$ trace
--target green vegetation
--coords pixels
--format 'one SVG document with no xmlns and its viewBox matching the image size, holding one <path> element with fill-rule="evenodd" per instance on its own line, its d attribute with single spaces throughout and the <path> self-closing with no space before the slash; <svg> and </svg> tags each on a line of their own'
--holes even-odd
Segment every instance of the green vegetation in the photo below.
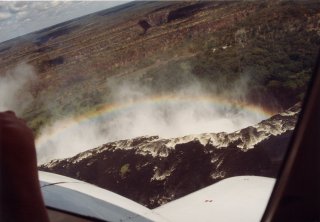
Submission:
<svg viewBox="0 0 320 222">
<path fill-rule="evenodd" d="M 283 4 L 282 6 L 273 8 L 261 7 L 259 11 L 249 16 L 245 19 L 237 23 L 233 26 L 216 33 L 206 44 L 202 44 L 202 52 L 193 61 L 193 73 L 200 78 L 208 82 L 214 82 L 223 83 L 223 88 L 228 89 L 238 80 L 245 75 L 248 75 L 250 81 L 249 98 L 254 102 L 265 104 L 270 98 L 275 99 L 281 108 L 286 108 L 301 100 L 306 89 L 314 66 L 316 57 L 320 43 L 320 37 L 318 33 L 314 31 L 307 30 L 308 15 L 314 10 L 313 4 L 298 7 L 294 4 Z M 255 98 L 257 94 L 255 93 L 259 93 L 259 101 Z"/>
</svg>

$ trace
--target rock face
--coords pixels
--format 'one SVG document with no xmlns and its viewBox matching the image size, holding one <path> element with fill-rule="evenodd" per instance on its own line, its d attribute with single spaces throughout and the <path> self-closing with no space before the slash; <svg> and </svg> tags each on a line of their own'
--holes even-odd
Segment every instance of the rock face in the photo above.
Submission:
<svg viewBox="0 0 320 222">
<path fill-rule="evenodd" d="M 132 199 L 148 207 L 153 208 L 207 186 L 227 177 L 243 175 L 251 175 L 276 177 L 282 159 L 284 155 L 290 138 L 295 125 L 300 108 L 298 104 L 289 109 L 257 124 L 229 134 L 225 133 L 211 133 L 185 136 L 180 138 L 164 139 L 154 136 L 147 136 L 108 143 L 96 148 L 79 154 L 71 158 L 59 160 L 54 160 L 39 167 L 40 170 L 61 174 L 94 184 Z"/>
</svg>

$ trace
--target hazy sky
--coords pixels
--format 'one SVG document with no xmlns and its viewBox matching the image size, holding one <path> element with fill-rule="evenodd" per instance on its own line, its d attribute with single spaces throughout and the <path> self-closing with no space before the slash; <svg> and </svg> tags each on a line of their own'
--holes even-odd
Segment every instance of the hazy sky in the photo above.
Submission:
<svg viewBox="0 0 320 222">
<path fill-rule="evenodd" d="M 65 21 L 88 14 L 128 2 L 129 1 L 0 1 L 0 42 L 2 42 L 13 38 L 19 36 Z"/>
</svg>

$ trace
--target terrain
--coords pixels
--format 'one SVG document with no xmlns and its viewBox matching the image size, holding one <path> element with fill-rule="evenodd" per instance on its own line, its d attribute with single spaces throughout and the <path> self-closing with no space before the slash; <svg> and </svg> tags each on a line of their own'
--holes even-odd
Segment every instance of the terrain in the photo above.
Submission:
<svg viewBox="0 0 320 222">
<path fill-rule="evenodd" d="M 311 74 L 320 40 L 319 35 L 319 3 L 311 1 L 305 3 L 299 2 L 266 1 L 266 2 L 133 2 L 56 25 L 0 44 L 0 75 L 4 75 L 22 62 L 33 65 L 39 79 L 26 89 L 35 98 L 29 106 L 20 112 L 38 136 L 42 127 L 51 123 L 62 117 L 78 115 L 112 102 L 109 82 L 113 78 L 119 82 L 128 81 L 148 86 L 153 89 L 152 94 L 173 93 L 191 82 L 198 81 L 203 89 L 207 90 L 212 94 L 259 105 L 276 113 L 290 107 L 302 99 Z M 237 88 L 243 77 L 247 80 L 241 98 L 235 98 L 224 92 Z"/>
</svg>

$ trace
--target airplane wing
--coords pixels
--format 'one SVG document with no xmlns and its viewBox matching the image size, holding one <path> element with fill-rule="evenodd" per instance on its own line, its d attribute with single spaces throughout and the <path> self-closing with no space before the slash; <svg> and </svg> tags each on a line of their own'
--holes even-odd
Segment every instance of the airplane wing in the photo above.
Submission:
<svg viewBox="0 0 320 222">
<path fill-rule="evenodd" d="M 153 210 L 160 215 L 173 221 L 178 221 L 191 222 L 195 221 L 210 222 L 214 221 L 223 222 L 243 221 L 250 222 L 255 222 L 260 221 L 266 207 L 274 185 L 275 183 L 275 179 L 271 178 L 252 176 L 239 176 L 229 178 L 190 194 L 177 200 L 168 203 Z"/>
<path fill-rule="evenodd" d="M 39 171 L 40 182 L 45 204 L 49 210 L 49 214 L 51 221 L 58 221 L 58 217 L 54 215 L 54 212 L 65 212 L 65 215 L 80 215 L 86 218 L 94 221 L 125 222 L 146 222 L 151 221 L 164 222 L 213 221 L 217 221 L 221 222 L 226 221 L 259 221 L 263 214 L 274 185 L 276 179 L 271 178 L 252 176 L 241 176 L 225 179 L 217 183 L 159 207 L 152 210 L 145 207 L 133 201 L 114 193 L 90 184 L 70 178 L 50 173 Z M 87 220 L 73 220 L 76 221 L 89 221 Z"/>
<path fill-rule="evenodd" d="M 120 222 L 120 221 L 127 222 L 145 222 L 156 221 L 163 222 L 167 221 L 159 216 L 151 210 L 133 201 L 114 193 L 87 183 L 60 175 L 39 171 L 40 183 L 41 188 L 45 204 L 47 207 L 62 211 L 81 215 L 87 218 L 99 219 L 99 220 L 111 222 L 115 221 Z M 50 218 L 50 221 L 54 221 L 55 218 Z"/>
</svg>

